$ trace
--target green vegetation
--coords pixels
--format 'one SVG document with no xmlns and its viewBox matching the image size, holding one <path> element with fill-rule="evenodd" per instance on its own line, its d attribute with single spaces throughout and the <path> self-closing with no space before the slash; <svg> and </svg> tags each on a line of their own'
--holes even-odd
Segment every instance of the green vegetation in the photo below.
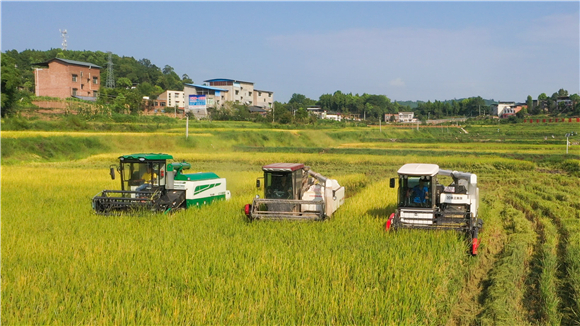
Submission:
<svg viewBox="0 0 580 326">
<path fill-rule="evenodd" d="M 456 128 L 430 128 L 415 129 L 342 126 L 338 128 L 268 128 L 267 124 L 240 122 L 192 122 L 187 140 L 183 123 L 159 122 L 159 127 L 146 132 L 121 131 L 129 122 L 108 123 L 119 131 L 98 131 L 99 121 L 86 121 L 78 131 L 71 126 L 58 130 L 59 121 L 18 121 L 30 128 L 18 127 L 16 120 L 3 120 L 2 143 L 2 322 L 8 324 L 352 324 L 413 325 L 575 325 L 580 311 L 580 181 L 577 171 L 580 149 L 574 144 L 566 156 L 563 134 L 578 124 L 519 126 L 466 126 L 467 134 Z M 118 181 L 109 179 L 108 168 L 120 155 L 137 152 L 162 152 L 192 163 L 193 171 L 211 171 L 227 179 L 232 200 L 168 215 L 96 216 L 91 211 L 90 198 L 101 190 L 119 188 Z M 481 197 L 480 218 L 484 219 L 479 256 L 469 257 L 468 239 L 457 233 L 408 230 L 385 233 L 383 224 L 395 208 L 396 192 L 387 185 L 401 165 L 410 162 L 438 163 L 443 168 L 477 173 Z M 258 193 L 254 182 L 261 174 L 261 165 L 275 162 L 303 162 L 346 187 L 347 200 L 331 219 L 320 223 L 249 222 L 240 209 Z M 138 121 L 132 125 L 157 126 L 154 121 Z M 45 123 L 47 131 L 37 131 Z"/>
</svg>

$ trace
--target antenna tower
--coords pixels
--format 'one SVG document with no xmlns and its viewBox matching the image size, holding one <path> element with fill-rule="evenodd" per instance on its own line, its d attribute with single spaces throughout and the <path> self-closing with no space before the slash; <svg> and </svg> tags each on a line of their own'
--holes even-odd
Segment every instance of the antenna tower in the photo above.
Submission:
<svg viewBox="0 0 580 326">
<path fill-rule="evenodd" d="M 109 88 L 115 88 L 115 82 L 114 80 L 113 69 L 112 54 L 109 50 L 108 54 L 107 73 L 106 87 Z"/>
<path fill-rule="evenodd" d="M 67 40 L 68 36 L 67 35 L 67 31 L 66 29 L 62 30 L 59 29 L 59 31 L 61 34 L 62 40 L 63 38 L 62 45 L 62 50 L 67 50 Z"/>
</svg>

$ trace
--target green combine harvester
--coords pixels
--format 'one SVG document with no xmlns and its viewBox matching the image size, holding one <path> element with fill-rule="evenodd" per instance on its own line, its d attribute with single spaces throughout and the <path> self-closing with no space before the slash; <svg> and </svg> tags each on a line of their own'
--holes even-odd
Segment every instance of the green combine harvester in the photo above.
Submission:
<svg viewBox="0 0 580 326">
<path fill-rule="evenodd" d="M 226 190 L 226 180 L 211 172 L 203 172 L 186 174 L 182 171 L 191 168 L 190 164 L 185 162 L 167 163 L 168 159 L 174 159 L 171 155 L 159 153 L 143 153 L 119 156 L 120 165 L 111 165 L 110 170 L 111 179 L 115 180 L 115 168 L 121 177 L 121 190 L 103 190 L 92 198 L 92 207 L 96 213 L 106 215 L 129 211 L 137 211 L 142 210 L 167 212 L 183 208 L 196 207 L 212 203 L 217 200 L 228 200 L 231 196 L 230 191 Z"/>
</svg>

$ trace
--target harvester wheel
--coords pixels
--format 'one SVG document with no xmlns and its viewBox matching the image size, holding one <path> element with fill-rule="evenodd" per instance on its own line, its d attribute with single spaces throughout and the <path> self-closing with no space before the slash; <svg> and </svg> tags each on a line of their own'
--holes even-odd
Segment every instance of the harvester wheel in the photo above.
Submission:
<svg viewBox="0 0 580 326">
<path fill-rule="evenodd" d="M 477 228 L 473 230 L 472 238 L 471 253 L 475 257 L 478 253 L 479 242 L 478 237 L 478 228 Z"/>
<path fill-rule="evenodd" d="M 389 231 L 392 225 L 392 222 L 394 218 L 395 214 L 396 213 L 392 213 L 386 223 L 385 231 Z"/>
</svg>

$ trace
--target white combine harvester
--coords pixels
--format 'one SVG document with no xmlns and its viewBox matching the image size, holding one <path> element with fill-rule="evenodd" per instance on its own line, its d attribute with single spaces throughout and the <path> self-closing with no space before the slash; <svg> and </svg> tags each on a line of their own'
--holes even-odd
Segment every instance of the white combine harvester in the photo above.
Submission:
<svg viewBox="0 0 580 326">
<path fill-rule="evenodd" d="M 394 228 L 447 229 L 465 231 L 471 238 L 471 253 L 476 256 L 479 245 L 478 233 L 483 224 L 482 220 L 478 218 L 479 192 L 477 185 L 477 178 L 476 174 L 441 169 L 435 164 L 413 164 L 403 165 L 398 171 L 399 181 L 397 210 L 389 218 L 386 225 L 386 229 Z M 447 186 L 438 183 L 438 176 L 452 177 L 452 183 Z M 390 188 L 395 188 L 395 178 L 390 179 Z"/>
<path fill-rule="evenodd" d="M 262 167 L 264 174 L 264 199 L 256 197 L 252 204 L 245 205 L 245 214 L 251 219 L 269 219 L 280 220 L 284 219 L 297 220 L 322 220 L 332 215 L 344 202 L 345 188 L 339 185 L 336 180 L 327 178 L 313 171 L 302 163 L 274 163 Z M 258 179 L 255 184 L 260 188 L 260 180 Z"/>
</svg>

